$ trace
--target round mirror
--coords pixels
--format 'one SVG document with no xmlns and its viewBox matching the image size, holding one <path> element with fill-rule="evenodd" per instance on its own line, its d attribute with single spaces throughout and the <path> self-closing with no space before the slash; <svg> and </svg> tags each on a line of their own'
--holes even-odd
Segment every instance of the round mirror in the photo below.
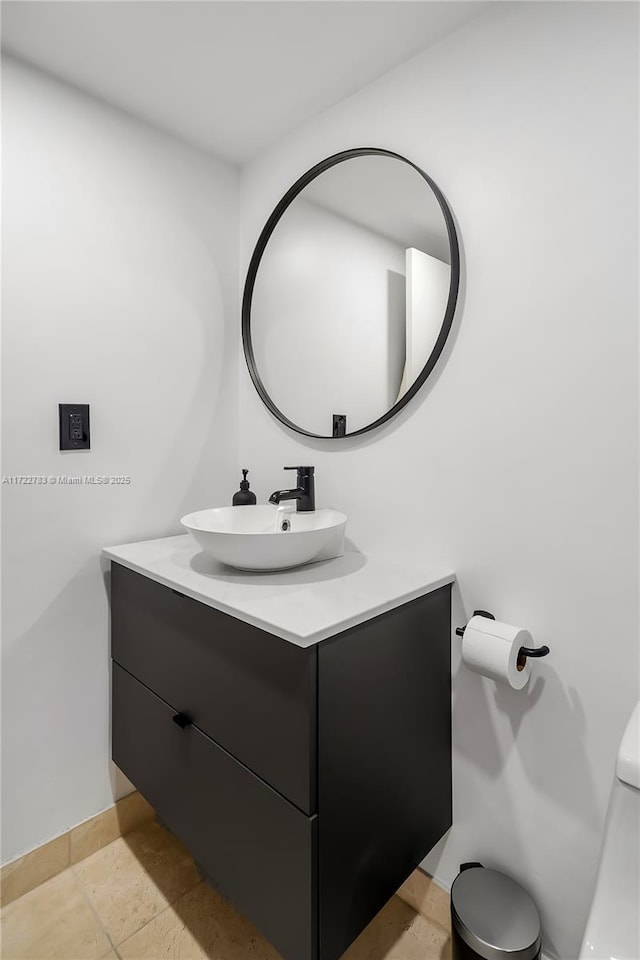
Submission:
<svg viewBox="0 0 640 960">
<path fill-rule="evenodd" d="M 244 292 L 242 316 L 243 343 L 250 374 L 261 399 L 278 419 L 297 432 L 316 437 L 352 436 L 375 428 L 399 411 L 425 382 L 441 353 L 452 324 L 459 283 L 459 251 L 453 219 L 442 193 L 426 173 L 405 158 L 380 148 L 360 148 L 339 153 L 314 166 L 291 187 L 274 210 L 261 233 L 250 263 Z"/>
</svg>

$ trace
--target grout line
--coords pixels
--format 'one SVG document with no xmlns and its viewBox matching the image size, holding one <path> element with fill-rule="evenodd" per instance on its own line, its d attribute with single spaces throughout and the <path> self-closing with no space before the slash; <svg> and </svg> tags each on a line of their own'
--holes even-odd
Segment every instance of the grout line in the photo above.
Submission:
<svg viewBox="0 0 640 960">
<path fill-rule="evenodd" d="M 66 838 L 67 844 L 67 862 L 53 873 L 22 892 L 19 896 L 7 899 L 4 890 L 7 881 L 0 883 L 0 908 L 8 905 L 74 865 L 71 861 L 71 836 L 77 830 L 115 811 L 118 828 L 118 833 L 113 839 L 102 844 L 75 862 L 78 863 L 102 849 L 114 840 L 123 837 L 142 826 L 154 817 L 154 811 L 150 814 L 145 813 L 141 820 L 135 821 L 124 833 L 120 828 L 120 823 L 118 819 L 118 810 L 124 803 L 137 794 L 150 806 L 139 791 L 135 790 L 120 798 L 107 808 L 71 827 L 66 831 L 21 854 L 12 860 L 0 865 L 0 881 L 8 869 L 23 861 L 38 855 L 49 845 Z"/>
<path fill-rule="evenodd" d="M 142 931 L 166 912 L 172 908 L 172 903 L 167 902 L 166 906 L 158 913 L 147 921 L 139 928 L 124 939 L 118 946 L 122 946 Z M 120 960 L 122 960 L 118 947 L 117 948 L 114 943 L 113 948 Z M 188 888 L 191 890 L 196 888 Z"/>
<path fill-rule="evenodd" d="M 99 925 L 105 934 L 110 944 L 110 948 L 117 956 L 119 960 L 123 960 L 118 946 L 121 946 L 172 907 L 175 902 L 204 882 L 198 875 L 195 883 L 184 890 L 174 900 L 169 900 L 151 877 L 153 885 L 166 902 L 161 910 L 123 940 L 117 943 L 109 933 L 102 921 L 83 883 L 78 876 L 74 868 L 83 861 L 78 861 L 78 863 L 70 865 L 69 869 L 80 887 L 83 895 Z M 171 835 L 163 825 L 159 824 L 161 828 Z M 118 836 L 111 844 L 122 838 Z M 100 850 L 106 849 L 109 844 Z"/>
<path fill-rule="evenodd" d="M 118 947 L 123 944 L 163 913 L 170 905 L 167 900 L 167 905 L 157 914 L 149 920 L 118 944 L 115 941 L 106 928 L 99 915 L 83 883 L 77 876 L 72 865 L 71 869 L 75 878 L 81 889 L 83 896 L 99 925 L 107 938 L 110 945 L 110 952 L 114 952 L 119 959 L 122 960 Z M 103 956 L 108 956 L 108 953 Z"/>
<path fill-rule="evenodd" d="M 110 945 L 110 950 L 103 956 L 107 956 L 110 951 L 115 951 L 115 945 L 112 938 L 107 930 L 98 913 L 83 883 L 77 875 L 74 869 L 75 865 L 71 865 L 69 868 L 73 876 L 81 891 L 83 897 L 90 909 L 100 928 L 105 935 Z"/>
<path fill-rule="evenodd" d="M 165 905 L 160 911 L 118 944 L 110 934 L 102 920 L 84 883 L 76 871 L 87 858 L 83 858 L 74 863 L 70 863 L 53 876 L 59 876 L 66 871 L 70 872 L 73 879 L 79 888 L 83 899 L 88 906 L 100 931 L 104 934 L 109 945 L 109 949 L 99 960 L 104 960 L 110 953 L 114 953 L 118 960 L 123 960 L 119 947 L 125 943 L 172 907 L 179 900 L 205 882 L 199 873 L 196 864 L 196 879 L 194 883 L 183 890 L 173 899 L 169 900 L 159 887 L 153 882 L 156 889 L 162 896 L 165 901 Z M 87 856 L 92 856 L 103 851 L 112 844 L 123 838 L 126 835 L 121 835 Z M 146 819 L 135 825 L 128 833 L 132 833 L 142 827 L 147 823 Z M 35 886 L 34 891 L 55 877 L 50 877 Z M 174 836 L 156 819 L 156 823 L 173 838 Z M 25 895 L 33 891 L 27 891 Z"/>
</svg>

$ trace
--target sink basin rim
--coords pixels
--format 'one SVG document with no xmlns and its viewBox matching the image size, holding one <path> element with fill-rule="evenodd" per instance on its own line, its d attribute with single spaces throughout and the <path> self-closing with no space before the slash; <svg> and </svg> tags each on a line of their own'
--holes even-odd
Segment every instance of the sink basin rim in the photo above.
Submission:
<svg viewBox="0 0 640 960">
<path fill-rule="evenodd" d="M 346 515 L 331 508 L 322 508 L 312 512 L 283 511 L 275 506 L 262 504 L 211 508 L 185 515 L 180 521 L 206 553 L 228 566 L 244 571 L 263 572 L 290 569 L 315 561 L 335 558 L 344 555 L 344 536 L 347 519 Z M 286 531 L 274 529 L 278 516 L 291 520 L 291 528 Z"/>
<path fill-rule="evenodd" d="M 216 507 L 192 512 L 182 517 L 180 522 L 186 529 L 231 536 L 281 536 L 283 532 L 273 529 L 279 511 L 277 507 L 267 504 Z M 347 515 L 332 508 L 320 508 L 314 511 L 298 512 L 294 508 L 290 511 L 280 511 L 280 515 L 289 517 L 298 529 L 289 530 L 288 535 L 314 532 L 338 526 L 347 522 Z M 195 520 L 199 517 L 214 520 L 219 519 L 223 522 L 228 519 L 248 520 L 259 512 L 257 519 L 264 517 L 263 523 L 269 527 L 262 529 L 244 529 L 221 525 L 203 525 Z M 319 523 L 306 525 L 311 519 L 319 520 Z"/>
</svg>

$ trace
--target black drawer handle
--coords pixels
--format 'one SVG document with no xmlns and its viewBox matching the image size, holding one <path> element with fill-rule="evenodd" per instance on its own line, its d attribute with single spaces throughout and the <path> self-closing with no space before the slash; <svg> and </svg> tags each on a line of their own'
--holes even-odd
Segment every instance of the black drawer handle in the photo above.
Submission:
<svg viewBox="0 0 640 960">
<path fill-rule="evenodd" d="M 188 714 L 184 712 L 180 712 L 172 717 L 174 723 L 183 729 L 189 726 L 193 723 L 192 717 Z"/>
</svg>

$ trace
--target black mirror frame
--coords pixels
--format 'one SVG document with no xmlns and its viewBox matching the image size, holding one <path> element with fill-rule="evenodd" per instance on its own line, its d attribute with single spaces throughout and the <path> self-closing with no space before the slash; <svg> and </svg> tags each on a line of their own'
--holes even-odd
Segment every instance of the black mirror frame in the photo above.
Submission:
<svg viewBox="0 0 640 960">
<path fill-rule="evenodd" d="M 446 223 L 451 257 L 451 275 L 448 299 L 444 317 L 436 343 L 420 374 L 402 397 L 382 416 L 364 427 L 342 436 L 353 437 L 366 433 L 384 424 L 399 412 L 415 395 L 425 382 L 438 361 L 450 332 L 457 303 L 460 275 L 460 257 L 458 239 L 452 214 L 444 196 L 436 184 L 422 169 L 400 154 L 381 148 L 363 147 L 342 151 L 327 158 L 312 167 L 291 186 L 274 209 L 261 232 L 252 255 L 244 288 L 242 307 L 242 338 L 245 357 L 252 381 L 263 403 L 276 418 L 290 429 L 300 434 L 317 439 L 343 439 L 310 432 L 292 422 L 272 401 L 258 373 L 251 341 L 251 306 L 257 271 L 268 242 L 278 222 L 290 204 L 311 181 L 330 168 L 346 160 L 363 156 L 382 156 L 397 159 L 407 164 L 419 173 L 431 188 L 438 202 Z"/>
</svg>

